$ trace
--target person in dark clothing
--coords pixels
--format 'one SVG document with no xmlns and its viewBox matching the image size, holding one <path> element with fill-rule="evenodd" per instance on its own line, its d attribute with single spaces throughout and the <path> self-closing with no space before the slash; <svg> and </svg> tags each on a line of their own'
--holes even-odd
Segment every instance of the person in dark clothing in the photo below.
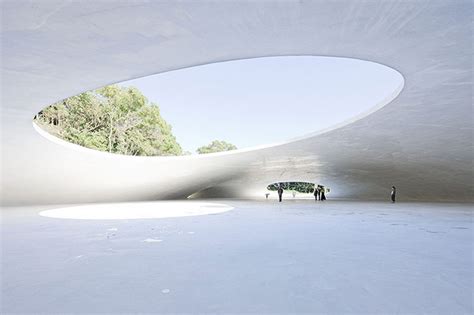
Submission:
<svg viewBox="0 0 474 315">
<path fill-rule="evenodd" d="M 321 186 L 320 191 L 320 200 L 324 201 L 325 200 L 326 200 L 325 194 L 325 190 L 324 186 Z"/>
<path fill-rule="evenodd" d="M 282 199 L 283 189 L 281 185 L 279 185 L 278 190 L 277 190 L 279 198 L 279 202 L 282 202 Z"/>
<path fill-rule="evenodd" d="M 392 203 L 395 203 L 396 199 L 396 187 L 394 186 L 392 186 L 391 195 L 391 199 Z"/>
<path fill-rule="evenodd" d="M 315 201 L 317 201 L 319 197 L 319 194 L 318 187 L 315 187 L 314 189 L 314 193 Z"/>
</svg>

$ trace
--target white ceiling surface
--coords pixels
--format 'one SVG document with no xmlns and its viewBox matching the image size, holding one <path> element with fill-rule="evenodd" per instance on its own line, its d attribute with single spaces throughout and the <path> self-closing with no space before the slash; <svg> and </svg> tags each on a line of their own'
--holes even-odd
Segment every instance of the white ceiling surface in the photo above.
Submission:
<svg viewBox="0 0 474 315">
<path fill-rule="evenodd" d="M 2 203 L 9 204 L 62 203 L 180 198 L 202 190 L 200 196 L 249 196 L 268 183 L 283 180 L 314 180 L 333 188 L 330 197 L 370 199 L 386 198 L 392 185 L 396 185 L 401 199 L 472 201 L 473 120 L 472 111 L 472 1 L 425 1 L 236 1 L 221 2 L 129 1 L 2 1 L 2 83 L 2 147 Z M 405 77 L 405 87 L 394 101 L 364 118 L 335 129 L 276 146 L 232 153 L 192 157 L 125 157 L 59 144 L 42 137 L 32 126 L 32 116 L 42 108 L 56 101 L 100 86 L 175 69 L 220 61 L 272 55 L 315 55 L 349 57 L 377 62 L 394 68 Z"/>
</svg>

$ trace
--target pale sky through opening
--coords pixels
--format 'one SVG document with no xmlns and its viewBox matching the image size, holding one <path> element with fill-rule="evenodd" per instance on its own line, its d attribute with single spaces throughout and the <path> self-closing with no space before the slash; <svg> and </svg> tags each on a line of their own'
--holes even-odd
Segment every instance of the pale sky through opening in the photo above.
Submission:
<svg viewBox="0 0 474 315">
<path fill-rule="evenodd" d="M 213 140 L 223 140 L 233 143 L 239 148 L 243 148 L 284 141 L 330 127 L 353 117 L 372 108 L 399 87 L 403 79 L 398 72 L 379 64 L 354 59 L 302 56 L 258 58 L 218 63 L 178 70 L 129 81 L 121 82 L 121 86 L 136 86 L 151 101 L 159 105 L 163 118 L 173 126 L 173 132 L 183 149 L 195 153 L 196 148 L 208 144 Z"/>
</svg>

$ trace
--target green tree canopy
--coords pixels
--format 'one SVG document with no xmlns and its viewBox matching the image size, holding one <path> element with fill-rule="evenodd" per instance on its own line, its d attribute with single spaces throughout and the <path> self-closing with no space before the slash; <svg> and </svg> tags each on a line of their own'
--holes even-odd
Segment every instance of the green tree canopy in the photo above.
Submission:
<svg viewBox="0 0 474 315">
<path fill-rule="evenodd" d="M 203 154 L 219 152 L 228 151 L 237 149 L 238 148 L 234 145 L 225 141 L 213 140 L 209 145 L 200 147 L 196 150 L 198 154 Z"/>
<path fill-rule="evenodd" d="M 276 191 L 278 188 L 279 184 L 281 185 L 284 190 L 288 190 L 295 191 L 302 193 L 310 193 L 314 192 L 315 183 L 301 182 L 282 182 L 280 183 L 275 183 L 267 186 L 267 189 L 271 191 Z"/>
<path fill-rule="evenodd" d="M 159 107 L 148 101 L 144 95 L 137 89 L 132 87 L 121 87 L 112 85 L 97 90 L 83 93 L 54 104 L 41 111 L 35 118 L 37 124 L 50 133 L 65 140 L 88 148 L 120 154 L 149 156 L 164 155 L 181 155 L 182 150 L 172 132 L 171 126 L 161 117 Z"/>
</svg>

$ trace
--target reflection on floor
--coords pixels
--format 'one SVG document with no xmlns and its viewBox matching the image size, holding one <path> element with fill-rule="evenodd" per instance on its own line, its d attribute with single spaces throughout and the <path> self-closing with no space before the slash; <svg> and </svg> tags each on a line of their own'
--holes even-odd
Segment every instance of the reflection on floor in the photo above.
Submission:
<svg viewBox="0 0 474 315">
<path fill-rule="evenodd" d="M 2 240 L 1 313 L 92 313 L 96 312 L 209 313 L 430 313 L 453 314 L 472 313 L 473 245 L 473 205 L 442 204 L 339 202 L 330 200 L 323 203 L 306 200 L 289 200 L 284 202 L 219 200 L 210 203 L 228 204 L 236 209 L 210 215 L 154 219 L 92 220 L 73 220 L 45 217 L 37 214 L 49 207 L 2 208 L 1 236 Z"/>
</svg>

